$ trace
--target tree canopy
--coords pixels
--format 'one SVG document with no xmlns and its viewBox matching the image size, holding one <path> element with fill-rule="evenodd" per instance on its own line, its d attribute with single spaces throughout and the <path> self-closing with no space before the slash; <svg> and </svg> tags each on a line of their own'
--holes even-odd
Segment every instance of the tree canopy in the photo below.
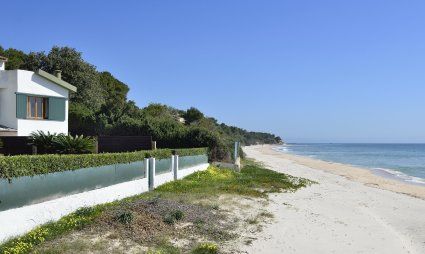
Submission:
<svg viewBox="0 0 425 254">
<path fill-rule="evenodd" d="M 250 132 L 244 129 L 220 123 L 215 119 L 204 115 L 201 111 L 194 107 L 184 110 L 180 110 L 166 105 L 154 103 L 140 109 L 133 101 L 127 99 L 128 86 L 113 76 L 110 72 L 97 70 L 95 66 L 85 61 L 82 57 L 82 53 L 70 47 L 53 47 L 48 53 L 42 52 L 33 52 L 27 53 L 13 48 L 3 49 L 0 45 L 0 55 L 9 58 L 5 69 L 22 69 L 34 71 L 40 69 L 52 73 L 58 69 L 62 70 L 62 79 L 78 88 L 77 93 L 70 93 L 69 122 L 69 129 L 72 134 L 85 135 L 151 135 L 161 148 L 194 147 L 208 146 L 215 156 L 221 158 L 228 157 L 233 141 L 239 141 L 245 145 L 266 143 L 270 144 L 282 142 L 281 138 L 272 134 L 257 132 Z M 180 122 L 181 118 L 185 119 L 185 123 Z"/>
</svg>

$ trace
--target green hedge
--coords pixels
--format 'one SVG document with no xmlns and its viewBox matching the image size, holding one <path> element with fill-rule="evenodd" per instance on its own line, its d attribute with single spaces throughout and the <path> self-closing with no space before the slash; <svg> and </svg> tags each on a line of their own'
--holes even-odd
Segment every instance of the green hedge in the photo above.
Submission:
<svg viewBox="0 0 425 254">
<path fill-rule="evenodd" d="M 154 157 L 158 159 L 168 158 L 172 155 L 172 151 L 176 151 L 177 154 L 181 156 L 198 155 L 207 154 L 207 148 L 190 148 L 188 149 L 161 149 L 155 150 L 120 153 L 83 154 L 77 155 L 59 155 L 55 154 L 39 155 L 0 156 L 0 178 L 5 178 L 10 179 L 14 177 L 27 176 L 56 172 L 108 165 L 120 163 L 128 163 L 142 160 L 148 157 Z"/>
</svg>

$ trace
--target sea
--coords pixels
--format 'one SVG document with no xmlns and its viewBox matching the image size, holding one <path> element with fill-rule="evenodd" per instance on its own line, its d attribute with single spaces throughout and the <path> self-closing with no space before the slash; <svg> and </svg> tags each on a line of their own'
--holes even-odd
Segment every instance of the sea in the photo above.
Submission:
<svg viewBox="0 0 425 254">
<path fill-rule="evenodd" d="M 385 177 L 394 179 L 412 184 L 425 186 L 425 144 L 332 144 L 320 144 L 316 143 L 312 144 L 302 143 L 296 144 L 285 144 L 275 149 L 281 152 L 305 156 L 326 161 L 347 164 L 369 169 L 375 174 Z"/>
</svg>

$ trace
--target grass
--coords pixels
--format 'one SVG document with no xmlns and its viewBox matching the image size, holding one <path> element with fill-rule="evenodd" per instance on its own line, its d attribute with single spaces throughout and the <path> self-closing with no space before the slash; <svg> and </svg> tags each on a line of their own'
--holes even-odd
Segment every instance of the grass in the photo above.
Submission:
<svg viewBox="0 0 425 254">
<path fill-rule="evenodd" d="M 245 160 L 241 173 L 226 169 L 221 169 L 211 166 L 205 171 L 195 173 L 183 179 L 165 184 L 150 192 L 128 198 L 110 203 L 89 207 L 81 208 L 75 212 L 63 217 L 58 221 L 45 224 L 36 228 L 24 235 L 10 240 L 0 245 L 0 253 L 11 254 L 15 254 L 28 253 L 44 243 L 57 239 L 74 231 L 83 229 L 92 224 L 105 213 L 115 210 L 119 210 L 129 204 L 138 202 L 141 200 L 149 200 L 150 204 L 155 205 L 159 198 L 164 199 L 184 200 L 187 202 L 199 200 L 201 198 L 208 198 L 217 197 L 223 194 L 230 194 L 254 197 L 267 198 L 268 193 L 287 191 L 294 191 L 299 188 L 309 185 L 311 182 L 305 179 L 296 178 L 264 168 L 264 167 L 252 161 Z M 196 246 L 192 253 L 217 253 L 217 248 L 207 244 Z M 134 217 L 134 211 L 121 213 L 115 219 L 124 224 L 131 224 Z M 167 220 L 171 223 L 181 220 L 186 216 L 181 210 L 175 210 L 168 214 Z M 158 250 L 158 253 L 178 253 L 174 247 L 162 244 Z M 227 233 L 214 228 L 207 228 L 208 233 L 209 231 L 223 235 Z M 201 220 L 196 218 L 195 221 L 198 227 L 202 227 L 204 224 Z M 218 204 L 212 204 L 209 209 L 215 210 L 219 209 Z M 264 218 L 273 216 L 265 213 Z M 251 224 L 258 223 L 254 220 Z"/>
<path fill-rule="evenodd" d="M 259 164 L 249 160 L 245 160 L 243 170 L 239 173 L 226 169 L 220 169 L 211 166 L 208 170 L 195 173 L 181 180 L 169 183 L 158 187 L 152 194 L 158 195 L 159 194 L 163 197 L 168 197 L 186 193 L 191 193 L 193 197 L 204 196 L 217 196 L 221 194 L 232 194 L 255 197 L 261 197 L 266 198 L 268 193 L 287 191 L 294 191 L 302 187 L 308 186 L 311 182 L 305 179 L 294 178 L 288 175 L 276 172 L 265 168 Z"/>
</svg>

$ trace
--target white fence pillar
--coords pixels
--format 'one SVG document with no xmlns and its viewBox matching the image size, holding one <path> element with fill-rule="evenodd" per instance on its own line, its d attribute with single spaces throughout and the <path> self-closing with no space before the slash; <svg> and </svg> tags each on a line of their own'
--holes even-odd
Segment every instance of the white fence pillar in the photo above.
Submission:
<svg viewBox="0 0 425 254">
<path fill-rule="evenodd" d="M 173 167 L 174 165 L 173 170 L 174 180 L 177 180 L 178 178 L 179 161 L 179 157 L 178 155 L 174 155 L 173 158 Z"/>
<path fill-rule="evenodd" d="M 144 177 L 148 177 L 149 173 L 149 158 L 144 158 Z"/>
<path fill-rule="evenodd" d="M 174 170 L 174 155 L 171 155 L 171 161 L 170 172 L 173 172 Z"/>
<path fill-rule="evenodd" d="M 148 182 L 149 190 L 152 191 L 154 189 L 155 185 L 155 169 L 156 163 L 155 158 L 150 158 L 149 161 Z"/>
</svg>

